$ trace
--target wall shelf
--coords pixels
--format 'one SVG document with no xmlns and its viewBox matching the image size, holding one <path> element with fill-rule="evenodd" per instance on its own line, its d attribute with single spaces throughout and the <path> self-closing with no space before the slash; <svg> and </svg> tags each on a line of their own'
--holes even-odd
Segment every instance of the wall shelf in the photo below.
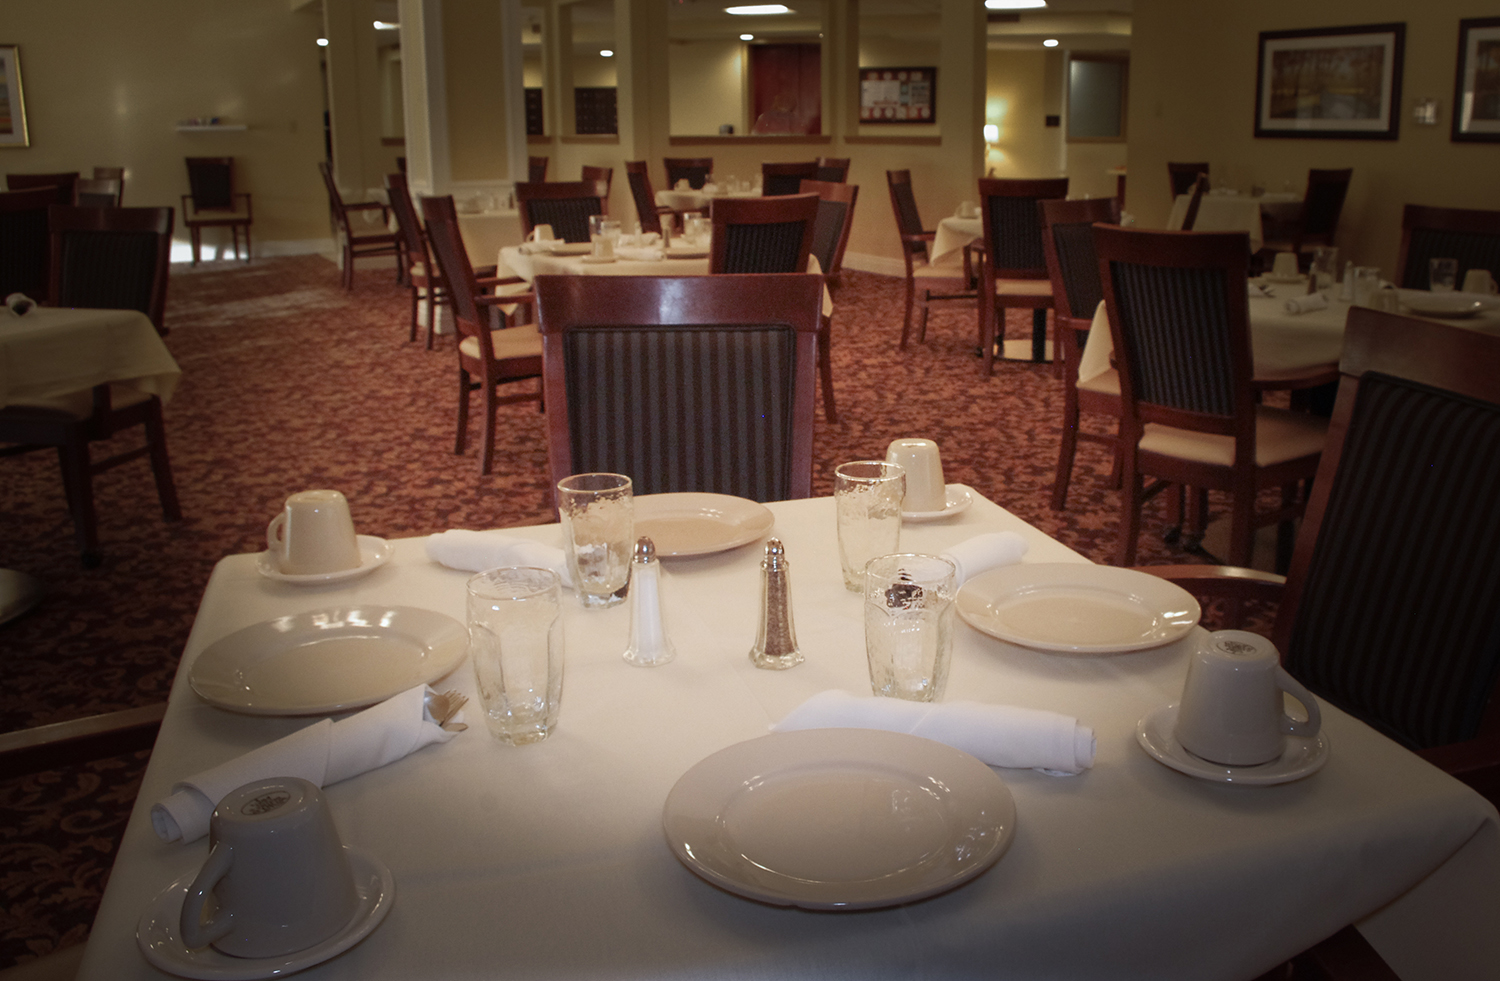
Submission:
<svg viewBox="0 0 1500 981">
<path fill-rule="evenodd" d="M 246 131 L 248 127 L 244 124 L 180 124 L 175 127 L 178 133 L 234 132 Z"/>
</svg>

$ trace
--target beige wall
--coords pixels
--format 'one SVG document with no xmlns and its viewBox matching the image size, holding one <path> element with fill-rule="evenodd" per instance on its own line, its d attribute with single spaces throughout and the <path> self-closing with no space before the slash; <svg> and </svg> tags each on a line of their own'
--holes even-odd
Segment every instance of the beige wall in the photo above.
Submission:
<svg viewBox="0 0 1500 981">
<path fill-rule="evenodd" d="M 508 180 L 503 64 L 499 55 L 501 16 L 498 0 L 443 0 L 443 46 L 448 122 L 450 173 L 452 182 Z"/>
<path fill-rule="evenodd" d="M 1048 106 L 1047 70 L 1050 59 L 1045 52 L 1003 49 L 988 51 L 984 123 L 999 127 L 999 140 L 989 151 L 986 162 L 994 177 L 1028 179 L 1056 177 L 1063 172 L 1062 129 L 1045 127 L 1045 116 L 1057 110 Z"/>
<path fill-rule="evenodd" d="M 1269 188 L 1304 187 L 1308 168 L 1355 168 L 1336 241 L 1351 259 L 1393 273 L 1399 246 L 1401 209 L 1404 203 L 1500 209 L 1500 144 L 1455 144 L 1449 139 L 1458 19 L 1493 12 L 1468 0 L 1432 0 L 1419 6 L 1404 0 L 1326 0 L 1316 4 L 1287 0 L 1215 5 L 1212 31 L 1204 31 L 1203 6 L 1198 0 L 1135 0 L 1132 50 L 1127 205 L 1144 227 L 1160 227 L 1170 210 L 1165 164 L 1168 160 L 1208 160 L 1214 180 L 1244 189 L 1255 183 Z M 1407 24 L 1400 140 L 1255 139 L 1253 133 L 1257 40 L 1259 31 L 1379 23 L 1390 20 Z M 1440 125 L 1419 127 L 1411 118 L 1414 101 L 1429 97 L 1440 100 Z"/>
<path fill-rule="evenodd" d="M 112 0 L 5 0 L 0 12 L 0 39 L 20 46 L 31 147 L 0 149 L 0 168 L 7 172 L 92 171 L 93 166 L 126 166 L 125 204 L 176 207 L 187 188 L 184 156 L 234 156 L 238 189 L 253 193 L 257 251 L 296 251 L 328 239 L 327 201 L 314 164 L 323 157 L 322 96 L 319 63 L 320 14 L 316 4 L 293 12 L 285 0 L 238 0 L 232 3 L 172 0 L 125 4 Z M 214 116 L 250 127 L 241 133 L 179 134 L 174 127 L 179 119 Z"/>
<path fill-rule="evenodd" d="M 671 133 L 679 135 L 717 135 L 721 124 L 732 124 L 738 134 L 748 133 L 744 92 L 745 84 L 744 43 L 736 40 L 673 41 L 669 47 L 670 107 Z"/>
</svg>

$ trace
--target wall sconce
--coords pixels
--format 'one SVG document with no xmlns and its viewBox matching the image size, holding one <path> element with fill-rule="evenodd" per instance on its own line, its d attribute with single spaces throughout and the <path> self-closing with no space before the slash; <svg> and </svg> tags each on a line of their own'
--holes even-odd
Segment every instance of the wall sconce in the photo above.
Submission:
<svg viewBox="0 0 1500 981">
<path fill-rule="evenodd" d="M 999 141 L 999 128 L 997 124 L 985 124 L 983 127 L 983 137 L 987 146 L 995 144 Z"/>
</svg>

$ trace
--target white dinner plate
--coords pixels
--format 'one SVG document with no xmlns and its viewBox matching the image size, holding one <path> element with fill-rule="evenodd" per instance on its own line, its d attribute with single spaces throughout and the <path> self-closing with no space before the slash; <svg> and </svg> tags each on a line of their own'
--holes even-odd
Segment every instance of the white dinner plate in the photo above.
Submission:
<svg viewBox="0 0 1500 981">
<path fill-rule="evenodd" d="M 433 683 L 454 669 L 466 654 L 468 638 L 465 625 L 443 614 L 411 607 L 372 605 L 318 610 L 265 621 L 227 635 L 206 647 L 190 668 L 189 683 L 198 696 L 221 708 L 253 715 L 331 714 L 368 706 L 420 684 Z"/>
<path fill-rule="evenodd" d="M 709 256 L 709 251 L 707 248 L 695 247 L 672 247 L 663 251 L 666 258 L 677 259 L 688 259 L 703 258 Z"/>
<path fill-rule="evenodd" d="M 1401 289 L 1397 291 L 1399 302 L 1412 312 L 1423 316 L 1447 318 L 1463 318 L 1500 308 L 1500 298 L 1486 294 L 1457 291 L 1436 293 L 1418 290 Z"/>
<path fill-rule="evenodd" d="M 345 846 L 355 875 L 360 904 L 351 922 L 327 941 L 281 957 L 249 958 L 227 955 L 211 947 L 190 950 L 180 938 L 180 914 L 188 889 L 198 872 L 187 873 L 158 894 L 139 921 L 136 943 L 148 962 L 162 971 L 183 977 L 208 981 L 251 981 L 255 979 L 283 977 L 327 960 L 358 944 L 382 922 L 394 902 L 394 880 L 388 868 L 368 854 Z"/>
<path fill-rule="evenodd" d="M 904 522 L 915 523 L 937 520 L 955 515 L 965 510 L 972 504 L 973 496 L 969 489 L 959 484 L 948 484 L 945 489 L 945 506 L 942 510 L 922 512 L 913 512 L 903 511 L 902 517 Z"/>
<path fill-rule="evenodd" d="M 774 514 L 762 504 L 735 496 L 709 493 L 682 492 L 645 495 L 634 498 L 634 523 L 636 537 L 646 536 L 652 539 L 658 557 L 683 557 L 710 554 L 738 547 L 759 540 L 774 524 Z"/>
<path fill-rule="evenodd" d="M 386 563 L 393 553 L 393 548 L 386 540 L 375 536 L 357 535 L 357 541 L 361 557 L 361 564 L 354 568 L 325 573 L 309 574 L 283 574 L 268 551 L 257 556 L 256 568 L 261 575 L 274 580 L 303 585 L 339 582 L 363 576 Z"/>
<path fill-rule="evenodd" d="M 561 240 L 554 240 L 554 244 L 548 247 L 551 254 L 561 256 L 578 256 L 587 255 L 592 252 L 592 244 L 588 242 L 571 243 Z"/>
<path fill-rule="evenodd" d="M 812 729 L 771 734 L 734 745 L 703 759 L 680 778 L 668 796 L 662 817 L 667 841 L 679 860 L 702 878 L 733 893 L 772 904 L 822 910 L 854 910 L 898 905 L 947 891 L 982 873 L 1004 853 L 1015 834 L 1016 816 L 1011 792 L 993 771 L 974 757 L 940 743 L 901 733 L 861 729 Z"/>
<path fill-rule="evenodd" d="M 586 264 L 611 264 L 617 262 L 617 257 L 612 255 L 610 256 L 598 256 L 590 254 L 582 256 L 581 261 Z"/>
<path fill-rule="evenodd" d="M 991 570 L 966 582 L 957 593 L 958 614 L 975 629 L 1013 644 L 1047 651 L 1081 654 L 1116 654 L 1158 647 L 1183 637 L 1196 625 L 1202 612 L 1196 599 L 1182 588 L 1162 578 L 1133 570 L 1079 563 L 1019 564 Z"/>
<path fill-rule="evenodd" d="M 1281 756 L 1269 762 L 1253 766 L 1228 766 L 1208 761 L 1191 753 L 1178 742 L 1174 734 L 1179 706 L 1175 703 L 1160 707 L 1143 717 L 1137 727 L 1136 734 L 1139 745 L 1158 762 L 1175 770 L 1203 780 L 1253 786 L 1271 785 L 1290 782 L 1312 774 L 1323 766 L 1328 757 L 1328 742 L 1324 733 L 1311 737 L 1287 736 L 1284 750 Z"/>
</svg>

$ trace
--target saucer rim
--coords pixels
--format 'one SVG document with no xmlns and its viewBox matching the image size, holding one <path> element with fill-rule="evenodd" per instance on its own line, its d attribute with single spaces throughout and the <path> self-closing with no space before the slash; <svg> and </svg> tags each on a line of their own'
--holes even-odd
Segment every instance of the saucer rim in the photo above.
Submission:
<svg viewBox="0 0 1500 981">
<path fill-rule="evenodd" d="M 381 537 L 361 534 L 355 537 L 361 553 L 361 563 L 358 567 L 325 573 L 303 574 L 285 574 L 274 568 L 269 551 L 263 551 L 256 556 L 256 570 L 264 577 L 276 581 L 299 585 L 321 584 L 333 582 L 340 582 L 366 575 L 388 562 L 394 550 L 389 541 Z"/>
<path fill-rule="evenodd" d="M 1150 711 L 1138 722 L 1135 732 L 1137 743 L 1152 759 L 1173 770 L 1204 781 L 1246 786 L 1271 786 L 1297 781 L 1318 772 L 1327 763 L 1330 743 L 1322 730 L 1314 737 L 1287 735 L 1287 748 L 1277 760 L 1253 766 L 1232 767 L 1203 760 L 1201 765 L 1163 752 L 1155 743 L 1159 740 L 1170 744 L 1195 761 L 1199 759 L 1179 743 L 1171 733 L 1170 724 L 1175 718 L 1180 702 L 1171 702 Z M 1312 755 L 1301 764 L 1280 770 L 1265 770 L 1268 766 L 1285 766 L 1288 755 L 1297 747 L 1311 745 Z"/>
<path fill-rule="evenodd" d="M 136 945 L 149 965 L 173 975 L 205 981 L 253 981 L 292 974 L 327 961 L 359 944 L 383 922 L 394 903 L 395 881 L 388 866 L 364 850 L 344 845 L 354 871 L 361 904 L 354 917 L 333 936 L 308 948 L 285 955 L 263 958 L 240 958 L 207 947 L 201 952 L 192 951 L 181 942 L 176 924 L 187 891 L 198 873 L 196 869 L 180 876 L 155 896 L 137 923 Z M 166 951 L 148 945 L 147 937 L 154 920 L 165 916 Z M 378 879 L 378 888 L 371 889 L 371 877 Z"/>
<path fill-rule="evenodd" d="M 968 486 L 959 483 L 945 484 L 945 494 L 949 499 L 944 508 L 938 511 L 918 512 L 902 511 L 903 522 L 917 522 L 932 521 L 958 514 L 972 506 L 974 495 Z"/>
</svg>

